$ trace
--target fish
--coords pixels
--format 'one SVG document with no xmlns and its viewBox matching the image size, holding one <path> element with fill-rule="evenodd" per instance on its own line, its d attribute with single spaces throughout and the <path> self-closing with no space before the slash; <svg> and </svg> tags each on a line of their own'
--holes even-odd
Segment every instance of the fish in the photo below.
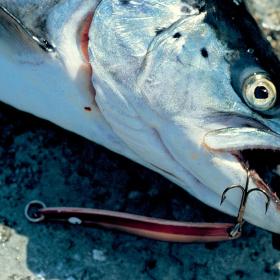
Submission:
<svg viewBox="0 0 280 280">
<path fill-rule="evenodd" d="M 266 213 L 264 198 L 260 192 L 252 193 L 248 199 L 244 219 L 250 223 L 276 233 L 280 233 L 279 167 L 280 133 L 279 59 L 244 4 L 239 1 L 203 0 L 56 0 L 0 0 L 0 63 L 1 67 L 0 84 L 0 100 L 16 108 L 52 122 L 59 126 L 76 133 L 159 173 L 173 182 L 204 203 L 229 215 L 236 216 L 240 205 L 241 193 L 234 190 L 228 195 L 226 201 L 220 206 L 221 196 L 227 187 L 233 185 L 245 185 L 249 171 L 249 190 L 257 188 L 267 193 L 271 201 Z"/>
</svg>

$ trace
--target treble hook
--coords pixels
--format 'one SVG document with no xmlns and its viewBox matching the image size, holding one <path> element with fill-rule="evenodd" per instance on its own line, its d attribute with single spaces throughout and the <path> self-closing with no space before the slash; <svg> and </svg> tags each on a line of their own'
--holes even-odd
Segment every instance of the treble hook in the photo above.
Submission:
<svg viewBox="0 0 280 280">
<path fill-rule="evenodd" d="M 226 188 L 222 194 L 220 206 L 221 206 L 226 199 L 226 195 L 230 190 L 235 189 L 237 188 L 241 190 L 242 194 L 241 200 L 236 223 L 231 230 L 229 234 L 232 237 L 236 237 L 241 234 L 244 221 L 243 219 L 245 211 L 248 198 L 251 193 L 256 191 L 261 192 L 267 199 L 265 211 L 266 214 L 270 203 L 270 198 L 267 193 L 263 190 L 258 188 L 254 188 L 249 190 L 249 185 L 250 173 L 248 169 L 247 174 L 246 182 L 245 187 L 244 187 L 240 185 L 234 185 L 227 188 Z"/>
</svg>

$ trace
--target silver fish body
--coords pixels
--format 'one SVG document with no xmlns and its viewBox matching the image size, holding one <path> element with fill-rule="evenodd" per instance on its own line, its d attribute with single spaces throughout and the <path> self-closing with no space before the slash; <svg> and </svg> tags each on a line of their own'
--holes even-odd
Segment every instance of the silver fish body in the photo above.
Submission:
<svg viewBox="0 0 280 280">
<path fill-rule="evenodd" d="M 250 197 L 244 218 L 251 223 L 275 232 L 280 232 L 279 200 L 268 178 L 274 179 L 274 168 L 262 152 L 269 154 L 280 148 L 280 130 L 278 98 L 278 62 L 272 51 L 267 53 L 266 43 L 262 41 L 254 44 L 247 32 L 255 24 L 252 20 L 244 24 L 241 19 L 243 8 L 230 1 L 226 8 L 222 1 L 167 0 L 161 1 L 151 0 L 47 1 L 38 18 L 45 17 L 40 28 L 34 25 L 35 19 L 25 20 L 28 4 L 39 5 L 39 1 L 2 1 L 0 3 L 22 20 L 28 30 L 40 38 L 45 37 L 56 50 L 48 53 L 41 49 L 19 28 L 14 28 L 7 18 L 0 20 L 0 59 L 1 69 L 5 69 L 0 77 L 1 90 L 0 97 L 2 101 L 46 119 L 77 133 L 160 173 L 209 205 L 229 214 L 236 215 L 240 200 L 240 193 L 232 192 L 225 203 L 220 207 L 220 197 L 227 186 L 234 184 L 246 184 L 247 169 L 251 170 L 250 189 L 257 187 L 266 191 L 273 200 L 266 215 L 264 209 L 265 202 L 262 195 L 255 193 Z M 81 42 L 82 35 L 88 35 L 88 59 L 82 50 Z M 264 166 L 270 165 L 267 173 L 257 164 L 262 160 Z M 88 34 L 83 34 L 83 30 L 88 30 Z M 88 28 L 83 28 L 90 21 Z M 10 73 L 17 73 L 16 77 Z"/>
</svg>

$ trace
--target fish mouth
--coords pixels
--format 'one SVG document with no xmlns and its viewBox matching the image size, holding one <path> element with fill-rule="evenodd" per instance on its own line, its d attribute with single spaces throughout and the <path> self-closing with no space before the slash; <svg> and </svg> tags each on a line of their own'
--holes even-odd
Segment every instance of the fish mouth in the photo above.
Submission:
<svg viewBox="0 0 280 280">
<path fill-rule="evenodd" d="M 232 151 L 231 154 L 236 157 L 244 169 L 250 173 L 250 176 L 257 187 L 265 191 L 271 198 L 275 202 L 280 206 L 280 199 L 279 201 L 280 193 L 280 150 L 276 150 L 265 147 L 261 149 L 248 149 L 237 151 Z"/>
<path fill-rule="evenodd" d="M 280 136 L 269 129 L 249 127 L 242 127 L 238 128 L 228 128 L 211 131 L 204 136 L 204 144 L 207 150 L 214 152 L 230 153 L 239 163 L 246 172 L 249 172 L 251 178 L 255 186 L 265 191 L 276 204 L 280 208 Z"/>
</svg>

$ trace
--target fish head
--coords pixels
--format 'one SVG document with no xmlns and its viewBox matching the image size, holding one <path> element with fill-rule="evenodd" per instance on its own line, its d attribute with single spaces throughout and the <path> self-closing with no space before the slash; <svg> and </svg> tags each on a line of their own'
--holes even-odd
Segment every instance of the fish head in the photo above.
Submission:
<svg viewBox="0 0 280 280">
<path fill-rule="evenodd" d="M 252 191 L 248 197 L 245 218 L 249 222 L 275 232 L 280 232 L 280 224 L 279 199 L 277 195 L 278 182 L 277 167 L 280 144 L 279 93 L 279 62 L 273 53 L 269 51 L 269 46 L 258 33 L 257 26 L 241 4 L 229 1 L 226 6 L 220 1 L 194 1 L 196 5 L 190 5 L 190 1 L 110 1 L 103 0 L 96 10 L 90 32 L 90 60 L 93 70 L 92 80 L 96 91 L 96 102 L 114 131 L 146 164 L 181 186 L 197 198 L 217 209 L 232 215 L 237 215 L 242 195 L 240 189 L 232 190 L 224 204 L 220 205 L 221 197 L 226 188 L 232 185 L 242 185 L 244 189 L 249 175 L 249 190 L 257 189 L 266 192 L 271 201 L 267 213 L 265 210 L 267 199 L 262 192 Z"/>
<path fill-rule="evenodd" d="M 38 25 L 30 16 L 29 1 L 1 1 L 0 5 L 6 6 L 12 15 L 2 10 L 0 20 L 0 55 L 2 71 L 0 77 L 1 89 L 0 96 L 1 100 L 18 108 L 53 122 L 130 158 L 162 174 L 208 205 L 231 215 L 236 215 L 240 204 L 241 194 L 238 190 L 232 190 L 224 204 L 220 206 L 221 196 L 227 187 L 233 185 L 245 186 L 249 172 L 249 189 L 258 189 L 266 191 L 272 201 L 265 214 L 265 199 L 260 192 L 250 192 L 244 218 L 254 224 L 275 232 L 280 232 L 279 200 L 277 194 L 277 176 L 278 152 L 280 147 L 279 90 L 279 60 L 269 51 L 269 47 L 258 33 L 258 29 L 241 4 L 229 1 L 226 6 L 221 0 L 185 0 L 145 1 L 141 0 L 63 1 L 50 0 L 45 2 L 33 1 L 42 23 Z M 19 22 L 12 18 L 14 14 L 23 21 Z M 27 29 L 23 29 L 22 22 Z"/>
</svg>

